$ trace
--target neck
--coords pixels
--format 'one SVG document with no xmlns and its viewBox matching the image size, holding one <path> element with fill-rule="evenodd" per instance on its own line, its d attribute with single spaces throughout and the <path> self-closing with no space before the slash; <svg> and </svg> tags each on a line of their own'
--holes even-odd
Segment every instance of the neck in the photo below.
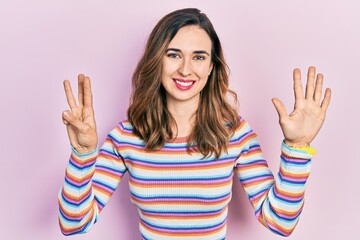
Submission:
<svg viewBox="0 0 360 240">
<path fill-rule="evenodd" d="M 174 134 L 177 130 L 177 137 L 186 137 L 190 135 L 192 131 L 194 125 L 195 119 L 195 113 L 197 110 L 199 102 L 199 99 L 195 99 L 194 101 L 173 101 L 169 99 L 168 98 L 167 104 L 167 108 L 170 113 L 175 120 L 177 126 L 176 130 L 176 126 L 172 126 L 172 130 Z"/>
</svg>

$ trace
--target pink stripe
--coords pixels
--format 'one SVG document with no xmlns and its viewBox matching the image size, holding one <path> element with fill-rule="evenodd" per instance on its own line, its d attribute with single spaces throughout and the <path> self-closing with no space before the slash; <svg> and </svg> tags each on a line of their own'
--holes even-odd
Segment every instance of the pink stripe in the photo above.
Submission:
<svg viewBox="0 0 360 240">
<path fill-rule="evenodd" d="M 151 226 L 142 221 L 141 222 L 149 228 L 155 230 L 155 231 L 171 233 L 204 233 L 218 229 L 222 228 L 226 223 L 226 219 L 225 221 L 220 224 L 220 225 L 203 229 L 191 229 L 191 225 L 190 227 L 189 225 L 190 229 L 170 229 L 158 227 Z"/>
<path fill-rule="evenodd" d="M 206 198 L 197 199 L 192 197 L 186 196 L 183 198 L 178 198 L 174 197 L 168 198 L 163 198 L 159 197 L 159 198 L 146 199 L 135 197 L 133 194 L 132 198 L 135 199 L 136 199 L 142 202 L 182 202 L 186 202 L 193 201 L 201 203 L 205 203 L 203 202 L 210 203 L 220 201 L 222 201 L 230 198 L 231 195 L 230 194 L 221 198 L 211 199 L 204 199 Z"/>
</svg>

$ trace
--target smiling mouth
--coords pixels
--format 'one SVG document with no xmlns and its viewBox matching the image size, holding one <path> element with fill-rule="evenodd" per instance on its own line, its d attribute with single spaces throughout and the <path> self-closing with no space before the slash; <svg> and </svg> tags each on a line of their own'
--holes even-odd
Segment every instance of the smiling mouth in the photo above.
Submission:
<svg viewBox="0 0 360 240">
<path fill-rule="evenodd" d="M 192 81 L 187 82 L 183 82 L 178 80 L 175 80 L 177 84 L 180 84 L 182 86 L 186 86 L 184 87 L 192 85 L 194 82 Z"/>
<path fill-rule="evenodd" d="M 177 88 L 181 90 L 187 90 L 189 89 L 194 85 L 195 81 L 191 80 L 185 80 L 173 79 Z"/>
</svg>

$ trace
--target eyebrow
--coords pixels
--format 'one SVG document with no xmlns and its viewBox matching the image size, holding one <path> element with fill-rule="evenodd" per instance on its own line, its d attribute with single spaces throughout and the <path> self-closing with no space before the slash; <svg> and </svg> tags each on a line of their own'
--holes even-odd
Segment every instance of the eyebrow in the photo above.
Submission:
<svg viewBox="0 0 360 240">
<path fill-rule="evenodd" d="M 197 50 L 192 53 L 199 54 L 205 54 L 209 56 L 211 55 L 206 51 L 204 50 Z M 165 51 L 167 52 L 170 51 L 181 52 L 181 50 L 176 48 L 169 48 Z"/>
</svg>

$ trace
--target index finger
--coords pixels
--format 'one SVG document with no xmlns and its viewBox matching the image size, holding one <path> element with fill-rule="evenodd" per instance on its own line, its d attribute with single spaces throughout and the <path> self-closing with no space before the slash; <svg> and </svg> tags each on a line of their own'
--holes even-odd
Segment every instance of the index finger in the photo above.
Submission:
<svg viewBox="0 0 360 240">
<path fill-rule="evenodd" d="M 76 101 L 73 95 L 70 82 L 69 80 L 65 80 L 63 83 L 66 96 L 68 104 L 72 111 L 74 111 L 77 107 Z"/>
<path fill-rule="evenodd" d="M 84 85 L 84 107 L 88 107 L 92 108 L 93 103 L 92 96 L 91 86 L 90 79 L 89 77 L 85 77 L 84 80 L 83 87 Z"/>
</svg>

